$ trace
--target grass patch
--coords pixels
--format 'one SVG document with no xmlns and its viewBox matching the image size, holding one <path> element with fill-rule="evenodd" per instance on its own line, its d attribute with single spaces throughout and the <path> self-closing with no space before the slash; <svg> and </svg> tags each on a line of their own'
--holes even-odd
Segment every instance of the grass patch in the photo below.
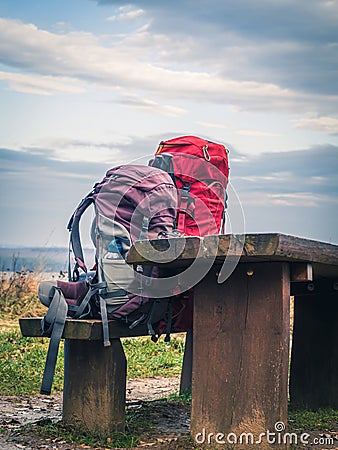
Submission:
<svg viewBox="0 0 338 450">
<path fill-rule="evenodd" d="M 158 376 L 166 376 L 164 377 L 179 375 L 181 371 L 182 361 L 184 350 L 184 338 L 181 336 L 172 336 L 170 343 L 166 343 L 161 339 L 155 343 L 148 337 L 131 338 L 121 339 L 128 362 L 128 378 L 144 378 Z"/>
<path fill-rule="evenodd" d="M 3 395 L 13 395 L 34 394 L 39 392 L 48 347 L 49 339 L 45 338 L 23 338 L 18 330 L 7 331 L 6 329 L 1 331 L 0 336 L 0 351 L 2 355 L 0 362 L 0 368 L 1 390 Z M 57 363 L 53 388 L 55 392 L 60 391 L 63 385 L 63 345 L 61 342 L 59 356 Z"/>
<path fill-rule="evenodd" d="M 289 425 L 291 430 L 295 432 L 299 433 L 316 430 L 323 431 L 327 431 L 338 430 L 338 410 L 328 408 L 326 409 L 320 409 L 316 411 L 302 410 L 289 410 Z"/>
<path fill-rule="evenodd" d="M 0 332 L 0 351 L 2 355 L 0 363 L 0 374 L 2 395 L 16 395 L 35 394 L 39 392 L 49 342 L 49 338 L 30 338 L 22 337 L 19 329 L 10 329 L 7 324 Z M 182 336 L 174 336 L 169 344 L 161 340 L 154 344 L 148 337 L 128 338 L 122 340 L 128 363 L 128 378 L 144 378 L 158 376 L 174 376 L 180 374 L 184 348 L 184 340 Z M 53 386 L 53 393 L 61 391 L 63 386 L 63 342 L 61 342 Z"/>
<path fill-rule="evenodd" d="M 188 393 L 178 394 L 170 394 L 168 397 L 168 401 L 171 401 L 181 403 L 191 403 L 192 397 L 191 392 L 186 392 Z"/>
</svg>

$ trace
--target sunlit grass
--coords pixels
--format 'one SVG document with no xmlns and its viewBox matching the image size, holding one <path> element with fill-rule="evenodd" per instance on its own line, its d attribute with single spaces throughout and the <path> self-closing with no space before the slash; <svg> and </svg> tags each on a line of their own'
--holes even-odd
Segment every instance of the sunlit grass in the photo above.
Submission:
<svg viewBox="0 0 338 450">
<path fill-rule="evenodd" d="M 0 331 L 0 351 L 2 355 L 0 362 L 1 393 L 7 395 L 34 394 L 39 392 L 48 347 L 49 339 L 45 338 L 32 338 L 22 337 L 19 330 L 5 325 Z M 142 378 L 158 376 L 174 376 L 180 374 L 184 348 L 184 338 L 180 336 L 173 336 L 170 344 L 165 343 L 161 338 L 156 344 L 146 337 L 121 339 L 123 344 L 128 364 L 128 378 Z M 61 342 L 53 386 L 53 392 L 61 392 L 63 385 L 63 342 Z"/>
</svg>

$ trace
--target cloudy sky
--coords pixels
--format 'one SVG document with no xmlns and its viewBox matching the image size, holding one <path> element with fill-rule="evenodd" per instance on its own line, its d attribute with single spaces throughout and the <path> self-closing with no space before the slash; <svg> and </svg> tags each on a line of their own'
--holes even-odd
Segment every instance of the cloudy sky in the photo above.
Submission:
<svg viewBox="0 0 338 450">
<path fill-rule="evenodd" d="M 38 0 L 0 0 L 0 102 L 1 214 L 0 245 L 65 246 L 68 240 L 66 224 L 76 204 L 104 174 L 109 167 L 133 161 L 147 162 L 160 140 L 181 135 L 196 135 L 225 144 L 230 149 L 231 185 L 229 214 L 233 233 L 243 231 L 235 216 L 235 205 L 240 201 L 243 208 L 246 232 L 279 232 L 338 243 L 338 0 L 174 0 L 169 1 L 139 0 L 132 2 L 108 0 L 60 0 L 53 2 Z"/>
</svg>

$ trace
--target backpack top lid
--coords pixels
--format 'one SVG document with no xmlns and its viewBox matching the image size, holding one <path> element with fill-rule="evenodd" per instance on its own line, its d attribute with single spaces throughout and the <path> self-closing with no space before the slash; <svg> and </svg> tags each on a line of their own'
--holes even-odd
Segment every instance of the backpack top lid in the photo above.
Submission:
<svg viewBox="0 0 338 450">
<path fill-rule="evenodd" d="M 96 186 L 95 201 L 95 205 L 96 213 L 119 223 L 127 229 L 131 236 L 132 243 L 140 237 L 144 217 L 148 218 L 148 238 L 156 238 L 161 231 L 171 232 L 174 228 L 177 204 L 177 193 L 176 188 L 169 174 L 157 168 L 140 165 L 123 165 L 108 170 L 104 179 Z"/>
<path fill-rule="evenodd" d="M 156 154 L 161 152 L 163 147 L 173 147 L 171 148 L 180 147 L 186 147 L 183 152 L 187 152 L 198 156 L 205 157 L 206 155 L 205 151 L 211 150 L 213 153 L 217 153 L 219 156 L 223 156 L 227 158 L 228 153 L 228 149 L 222 144 L 218 143 L 195 136 L 180 136 L 167 140 L 161 141 L 157 150 Z M 190 151 L 188 147 L 191 147 Z"/>
<path fill-rule="evenodd" d="M 173 158 L 173 171 L 175 175 L 182 174 L 187 178 L 196 179 L 220 179 L 226 189 L 229 176 L 229 166 L 228 149 L 222 144 L 217 143 L 194 136 L 183 136 L 164 141 L 161 141 L 155 154 L 155 158 L 161 155 L 171 154 Z M 152 160 L 151 165 L 154 165 Z"/>
</svg>

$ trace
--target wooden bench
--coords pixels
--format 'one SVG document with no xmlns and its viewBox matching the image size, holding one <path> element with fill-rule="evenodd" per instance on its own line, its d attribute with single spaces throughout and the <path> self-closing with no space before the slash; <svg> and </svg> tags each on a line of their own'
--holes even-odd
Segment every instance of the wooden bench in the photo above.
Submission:
<svg viewBox="0 0 338 450">
<path fill-rule="evenodd" d="M 205 430 L 206 434 L 252 432 L 256 436 L 274 428 L 277 422 L 287 423 L 288 394 L 292 406 L 314 409 L 325 407 L 338 408 L 338 328 L 337 324 L 338 302 L 338 246 L 280 234 L 251 234 L 244 236 L 208 236 L 137 242 L 128 253 L 128 261 L 133 264 L 153 264 L 183 273 L 195 262 L 196 271 L 208 265 L 208 270 L 194 287 L 194 319 L 192 365 L 192 396 L 191 433 L 193 437 Z M 67 422 L 86 418 L 86 426 L 92 429 L 97 425 L 108 430 L 124 428 L 125 359 L 119 339 L 122 335 L 111 323 L 111 335 L 115 344 L 109 349 L 102 349 L 100 323 L 68 321 L 64 335 L 66 342 L 64 404 L 63 415 Z M 289 373 L 290 296 L 294 296 L 294 326 L 290 378 Z M 33 336 L 36 325 L 28 326 L 29 320 L 21 320 L 21 331 L 26 336 Z M 103 424 L 98 423 L 97 415 L 105 416 Z M 98 378 L 103 381 L 104 387 L 97 383 Z M 230 277 L 223 275 L 231 269 Z M 82 335 L 81 328 L 88 330 Z"/>
<path fill-rule="evenodd" d="M 109 320 L 109 331 L 111 346 L 103 347 L 102 323 L 98 320 L 81 320 L 67 319 L 63 335 L 64 341 L 64 379 L 62 416 L 66 424 L 79 426 L 88 431 L 105 433 L 118 432 L 123 432 L 125 427 L 126 385 L 127 363 L 122 344 L 120 338 L 131 337 L 149 336 L 146 326 L 137 326 L 131 330 L 126 326 L 117 321 Z M 184 362 L 182 369 L 180 391 L 183 392 L 191 388 L 191 334 L 187 333 Z M 21 318 L 19 322 L 22 335 L 28 337 L 41 337 L 40 318 Z"/>
</svg>

